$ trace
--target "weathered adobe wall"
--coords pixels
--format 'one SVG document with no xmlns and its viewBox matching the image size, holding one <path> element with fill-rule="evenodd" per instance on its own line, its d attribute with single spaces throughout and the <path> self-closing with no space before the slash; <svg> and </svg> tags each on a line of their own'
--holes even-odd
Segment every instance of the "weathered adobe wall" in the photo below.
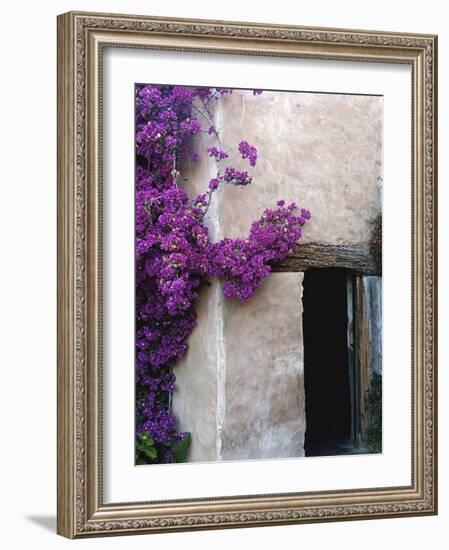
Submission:
<svg viewBox="0 0 449 550">
<path fill-rule="evenodd" d="M 357 244 L 369 242 L 373 223 L 381 208 L 382 156 L 382 97 L 321 94 L 264 92 L 261 96 L 253 96 L 251 92 L 234 91 L 232 95 L 224 96 L 215 107 L 215 123 L 221 130 L 223 149 L 235 148 L 240 140 L 245 139 L 257 147 L 259 156 L 256 168 L 252 169 L 253 183 L 245 188 L 226 187 L 216 192 L 207 220 L 213 238 L 246 236 L 253 220 L 259 218 L 265 207 L 274 207 L 278 199 L 296 202 L 312 211 L 312 220 L 304 227 L 304 241 L 333 244 Z M 201 461 L 304 456 L 305 408 L 302 327 L 302 273 L 273 273 L 247 304 L 223 300 L 219 282 L 215 281 L 203 293 L 197 305 L 198 325 L 191 336 L 189 350 L 184 360 L 176 367 L 177 387 L 173 400 L 173 407 L 181 429 L 193 432 L 189 460 Z M 213 137 L 203 136 L 197 140 L 197 147 L 202 156 L 200 161 L 187 163 L 182 168 L 182 175 L 188 178 L 188 188 L 192 196 L 204 191 L 210 178 L 215 175 L 215 162 L 205 156 L 206 147 L 215 143 Z M 234 165 L 250 169 L 236 153 L 230 159 Z"/>
<path fill-rule="evenodd" d="M 258 147 L 259 157 L 257 165 L 252 171 L 254 178 L 252 185 L 240 190 L 228 187 L 223 190 L 220 219 L 223 232 L 232 237 L 246 234 L 252 220 L 258 218 L 265 207 L 274 206 L 280 197 L 306 207 L 312 212 L 313 221 L 304 232 L 304 241 L 340 244 L 369 242 L 371 230 L 370 222 L 380 212 L 382 161 L 382 97 L 323 94 L 266 92 L 257 97 L 247 92 L 243 94 L 236 91 L 232 96 L 224 96 L 221 102 L 221 124 L 226 148 L 234 146 L 242 138 Z M 237 163 L 245 167 L 245 161 L 241 160 Z M 230 159 L 238 159 L 238 154 Z"/>
</svg>

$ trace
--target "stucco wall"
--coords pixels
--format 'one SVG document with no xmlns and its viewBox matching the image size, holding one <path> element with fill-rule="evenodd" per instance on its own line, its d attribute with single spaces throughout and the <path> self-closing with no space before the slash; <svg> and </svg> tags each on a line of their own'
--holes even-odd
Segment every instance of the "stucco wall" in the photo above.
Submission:
<svg viewBox="0 0 449 550">
<path fill-rule="evenodd" d="M 259 217 L 265 207 L 274 205 L 280 197 L 310 209 L 314 219 L 304 232 L 304 240 L 327 243 L 359 243 L 369 241 L 371 229 L 370 222 L 379 213 L 381 194 L 382 162 L 382 115 L 383 101 L 382 97 L 326 94 L 265 92 L 260 96 L 235 91 L 232 95 L 223 97 L 221 101 L 221 122 L 224 149 L 235 147 L 240 139 L 245 139 L 258 148 L 259 157 L 256 167 L 251 171 L 254 176 L 252 185 L 242 189 L 227 187 L 223 189 L 220 212 L 220 226 L 226 235 L 233 237 L 247 234 L 252 220 Z M 246 161 L 238 160 L 238 153 L 231 156 L 231 160 L 238 165 L 247 167 Z"/>
<path fill-rule="evenodd" d="M 223 148 L 228 151 L 244 138 L 258 148 L 259 158 L 256 168 L 252 169 L 253 183 L 245 188 L 225 186 L 216 193 L 206 219 L 213 239 L 247 235 L 252 221 L 260 217 L 265 207 L 273 207 L 280 198 L 311 209 L 313 219 L 304 227 L 304 241 L 339 244 L 369 242 L 371 233 L 371 224 L 381 209 L 382 161 L 382 97 L 368 96 L 267 92 L 255 97 L 251 91 L 235 91 L 224 97 L 214 106 L 214 123 L 220 128 Z M 193 432 L 189 460 L 199 461 L 302 456 L 306 425 L 303 370 L 302 315 L 302 273 L 274 273 L 246 304 L 224 300 L 218 280 L 203 292 L 197 305 L 198 325 L 191 337 L 189 350 L 184 360 L 176 367 L 177 387 L 173 399 L 173 407 L 181 429 Z M 204 191 L 210 178 L 215 175 L 215 163 L 206 156 L 205 149 L 215 141 L 208 135 L 197 138 L 196 147 L 202 156 L 199 162 L 187 162 L 181 167 L 183 176 L 188 178 L 187 188 L 192 196 Z M 248 164 L 231 153 L 231 164 L 248 169 Z"/>
<path fill-rule="evenodd" d="M 221 426 L 221 459 L 275 458 L 304 456 L 305 416 L 303 348 L 302 341 L 302 273 L 277 273 L 270 277 L 246 305 L 235 301 L 224 301 L 223 314 L 223 329 L 225 354 L 223 399 L 224 407 Z"/>
</svg>

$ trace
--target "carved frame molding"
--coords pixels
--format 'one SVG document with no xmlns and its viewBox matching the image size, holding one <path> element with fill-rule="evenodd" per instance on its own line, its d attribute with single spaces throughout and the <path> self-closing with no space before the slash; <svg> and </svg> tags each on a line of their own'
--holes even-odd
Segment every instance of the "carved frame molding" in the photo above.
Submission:
<svg viewBox="0 0 449 550">
<path fill-rule="evenodd" d="M 71 538 L 102 535 L 253 526 L 322 521 L 437 514 L 436 343 L 436 178 L 437 36 L 429 35 L 313 28 L 245 23 L 70 12 L 58 17 L 58 528 L 58 533 Z M 102 421 L 101 398 L 102 351 L 101 192 L 101 68 L 102 50 L 105 46 L 231 53 L 245 55 L 262 55 L 410 64 L 412 68 L 413 177 L 412 218 L 412 331 L 412 485 L 404 487 L 227 497 L 157 502 L 104 504 L 102 497 Z"/>
</svg>

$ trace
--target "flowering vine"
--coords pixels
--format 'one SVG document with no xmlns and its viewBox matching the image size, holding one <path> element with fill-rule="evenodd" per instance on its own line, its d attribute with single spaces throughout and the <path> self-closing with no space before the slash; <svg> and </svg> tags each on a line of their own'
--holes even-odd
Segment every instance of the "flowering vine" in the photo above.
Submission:
<svg viewBox="0 0 449 550">
<path fill-rule="evenodd" d="M 224 297 L 247 301 L 270 273 L 272 263 L 294 253 L 303 226 L 310 217 L 309 211 L 281 201 L 272 209 L 266 209 L 261 218 L 253 223 L 248 236 L 243 239 L 225 239 L 212 243 L 204 219 L 215 191 L 222 185 L 246 186 L 253 181 L 250 174 L 231 165 L 222 166 L 230 154 L 222 148 L 219 131 L 214 125 L 210 105 L 224 95 L 233 93 L 231 88 L 195 88 L 175 86 L 137 85 L 136 90 L 136 247 L 136 464 L 184 462 L 191 434 L 177 431 L 175 415 L 171 412 L 171 396 L 175 388 L 175 377 L 172 369 L 187 351 L 187 341 L 197 321 L 193 305 L 202 286 L 213 276 L 222 278 Z M 216 160 L 217 173 L 209 182 L 204 193 L 191 200 L 182 186 L 177 164 L 183 158 L 198 160 L 200 155 L 194 150 L 192 137 L 202 133 L 216 136 L 217 145 L 207 148 L 207 154 Z M 257 162 L 257 148 L 243 140 L 237 146 L 240 155 L 253 168 Z M 253 90 L 254 95 L 260 95 L 261 90 Z"/>
</svg>

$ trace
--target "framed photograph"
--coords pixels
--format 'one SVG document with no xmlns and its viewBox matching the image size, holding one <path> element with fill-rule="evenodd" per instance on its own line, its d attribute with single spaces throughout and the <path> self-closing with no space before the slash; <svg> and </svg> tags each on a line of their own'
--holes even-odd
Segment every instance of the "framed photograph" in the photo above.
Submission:
<svg viewBox="0 0 449 550">
<path fill-rule="evenodd" d="M 436 272 L 437 36 L 428 35 L 72 12 L 58 16 L 58 533 L 68 538 L 437 514 L 436 363 Z"/>
</svg>

